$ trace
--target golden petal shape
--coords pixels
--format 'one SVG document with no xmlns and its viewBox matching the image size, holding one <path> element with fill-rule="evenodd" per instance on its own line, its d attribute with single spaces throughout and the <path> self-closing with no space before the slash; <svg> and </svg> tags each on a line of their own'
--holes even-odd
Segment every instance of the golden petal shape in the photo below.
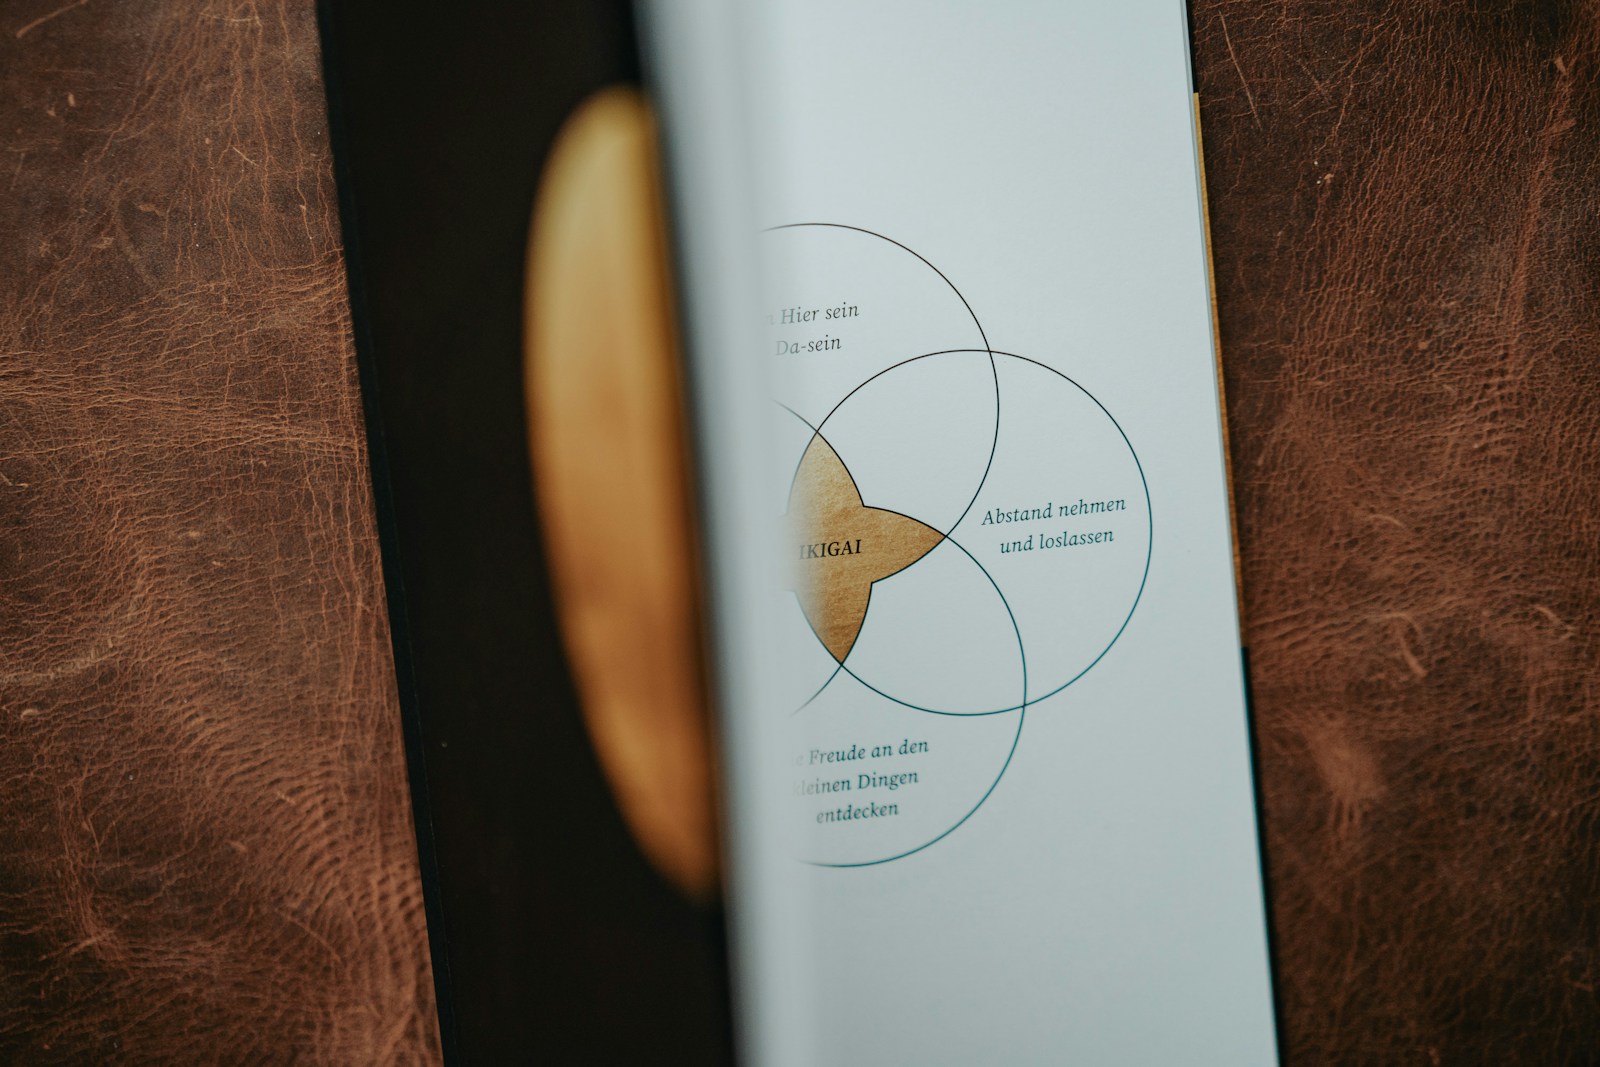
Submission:
<svg viewBox="0 0 1600 1067">
<path fill-rule="evenodd" d="M 795 591 L 809 623 L 830 654 L 841 664 L 854 646 L 864 622 L 873 584 L 914 564 L 944 539 L 940 531 L 898 512 L 866 506 L 852 476 L 830 444 L 818 433 L 812 438 L 796 472 L 789 499 L 790 558 Z"/>
</svg>

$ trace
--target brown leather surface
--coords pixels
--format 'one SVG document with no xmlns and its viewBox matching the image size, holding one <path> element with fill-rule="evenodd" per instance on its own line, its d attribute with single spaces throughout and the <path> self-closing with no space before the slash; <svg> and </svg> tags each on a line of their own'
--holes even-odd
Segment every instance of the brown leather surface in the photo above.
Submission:
<svg viewBox="0 0 1600 1067">
<path fill-rule="evenodd" d="M 331 174 L 316 28 L 310 2 L 128 4 L 14 0 L 0 5 L 0 554 L 0 1061 L 7 1064 L 426 1063 L 438 1058 L 431 985 Z"/>
<path fill-rule="evenodd" d="M 1262 2 L 1199 0 L 1194 20 L 1252 671 L 1286 1041 L 1291 1063 L 1541 1064 L 1594 1062 L 1600 1048 L 1600 285 L 1600 6 L 1593 3 Z"/>
</svg>

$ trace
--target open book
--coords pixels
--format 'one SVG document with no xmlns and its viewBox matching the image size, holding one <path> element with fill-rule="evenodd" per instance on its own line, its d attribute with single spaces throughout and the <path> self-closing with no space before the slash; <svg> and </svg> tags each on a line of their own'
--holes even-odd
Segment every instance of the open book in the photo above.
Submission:
<svg viewBox="0 0 1600 1067">
<path fill-rule="evenodd" d="M 648 63 L 662 108 L 705 516 L 742 1044 L 759 1063 L 1272 1063 L 1276 1053 L 1203 210 L 1184 8 L 1177 0 L 1062 6 L 777 3 L 750 7 L 706 1 L 644 8 Z"/>
</svg>

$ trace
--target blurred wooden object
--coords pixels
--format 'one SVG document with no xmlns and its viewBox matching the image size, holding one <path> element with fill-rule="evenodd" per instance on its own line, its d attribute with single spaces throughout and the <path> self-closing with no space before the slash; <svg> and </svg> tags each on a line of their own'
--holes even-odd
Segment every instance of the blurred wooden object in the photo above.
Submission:
<svg viewBox="0 0 1600 1067">
<path fill-rule="evenodd" d="M 564 638 L 582 697 L 589 730 L 623 813 L 647 856 L 691 896 L 709 896 L 717 885 L 716 836 L 699 599 L 699 575 L 680 370 L 652 117 L 637 92 L 612 88 L 591 99 L 573 115 L 551 155 L 536 204 L 528 269 L 526 380 L 535 480 Z"/>
</svg>

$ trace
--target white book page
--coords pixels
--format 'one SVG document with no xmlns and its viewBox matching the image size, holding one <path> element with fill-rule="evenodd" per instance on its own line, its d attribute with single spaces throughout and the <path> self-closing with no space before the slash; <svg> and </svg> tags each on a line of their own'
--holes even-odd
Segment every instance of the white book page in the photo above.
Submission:
<svg viewBox="0 0 1600 1067">
<path fill-rule="evenodd" d="M 740 415 L 749 447 L 735 474 L 705 474 L 712 548 L 753 529 L 775 544 L 775 576 L 721 584 L 765 642 L 761 655 L 720 640 L 736 960 L 747 1054 L 766 1063 L 1275 1063 L 1275 1038 L 1183 5 L 1166 0 L 1106 4 L 848 3 L 783 0 L 724 14 L 723 48 L 698 49 L 687 6 L 646 9 L 676 182 L 681 249 L 703 247 L 694 227 L 726 205 L 691 175 L 716 150 L 724 183 L 737 172 L 759 245 L 738 285 L 688 270 L 685 285 L 704 445 L 746 451 L 706 424 Z M 715 69 L 742 88 L 711 137 L 710 98 L 683 86 Z M 755 328 L 696 338 L 694 322 L 732 321 L 732 292 Z M 757 366 L 766 398 L 721 383 L 734 364 L 746 379 Z"/>
</svg>

